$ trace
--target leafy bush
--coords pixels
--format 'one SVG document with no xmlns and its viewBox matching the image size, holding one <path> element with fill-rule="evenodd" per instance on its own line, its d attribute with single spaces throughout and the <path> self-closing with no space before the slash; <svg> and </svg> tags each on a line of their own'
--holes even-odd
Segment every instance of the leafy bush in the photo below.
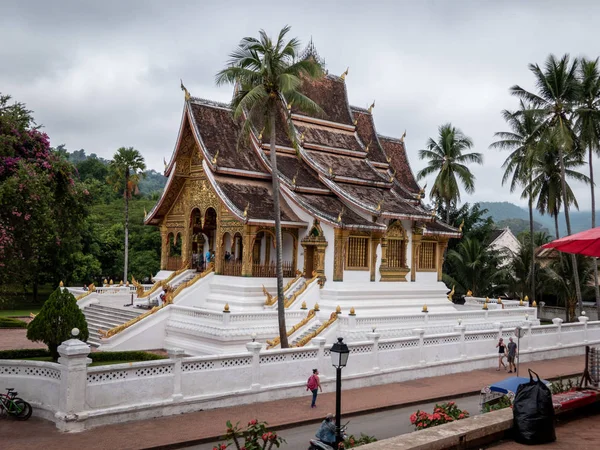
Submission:
<svg viewBox="0 0 600 450">
<path fill-rule="evenodd" d="M 50 352 L 45 349 L 16 349 L 14 350 L 4 350 L 0 351 L 0 360 L 13 359 L 22 359 L 40 357 L 50 357 Z"/>
<path fill-rule="evenodd" d="M 213 447 L 213 450 L 224 450 L 234 443 L 236 450 L 271 450 L 274 446 L 279 448 L 281 444 L 286 442 L 275 433 L 268 431 L 266 422 L 259 422 L 255 419 L 248 423 L 246 429 L 240 428 L 237 422 L 235 426 L 229 421 L 226 422 L 227 430 L 225 437 L 227 444 L 219 444 Z"/>
<path fill-rule="evenodd" d="M 142 351 L 124 351 L 122 352 L 95 352 L 90 354 L 89 357 L 95 362 L 118 361 L 145 361 L 165 359 L 167 357 L 159 355 L 146 352 Z"/>
<path fill-rule="evenodd" d="M 34 319 L 28 324 L 27 336 L 28 340 L 44 342 L 47 346 L 53 359 L 57 360 L 59 355 L 57 349 L 61 343 L 71 338 L 71 332 L 73 328 L 78 328 L 80 331 L 79 339 L 86 342 L 88 338 L 88 329 L 86 320 L 84 315 L 78 306 L 75 297 L 65 288 L 58 287 L 50 296 Z"/>
<path fill-rule="evenodd" d="M 432 415 L 418 409 L 410 418 L 411 424 L 414 424 L 416 430 L 424 429 L 450 422 L 470 417 L 468 411 L 459 409 L 454 402 L 446 402 L 448 403 L 436 404 Z"/>
<path fill-rule="evenodd" d="M 0 317 L 0 328 L 27 328 L 27 323 L 23 321 L 17 319 L 2 317 Z"/>
<path fill-rule="evenodd" d="M 557 380 L 552 382 L 551 386 L 550 386 L 552 394 L 556 394 L 569 391 L 578 386 L 580 382 L 579 378 L 575 379 L 571 378 L 565 379 L 560 378 Z"/>
<path fill-rule="evenodd" d="M 371 436 L 361 433 L 359 438 L 354 437 L 356 436 L 350 435 L 344 442 L 342 448 L 346 449 L 358 447 L 370 443 L 378 441 L 375 437 Z"/>
<path fill-rule="evenodd" d="M 503 409 L 510 407 L 512 407 L 512 403 L 511 399 L 507 396 L 506 395 L 501 397 L 496 402 L 491 404 L 486 402 L 483 406 L 483 413 L 486 413 Z"/>
</svg>

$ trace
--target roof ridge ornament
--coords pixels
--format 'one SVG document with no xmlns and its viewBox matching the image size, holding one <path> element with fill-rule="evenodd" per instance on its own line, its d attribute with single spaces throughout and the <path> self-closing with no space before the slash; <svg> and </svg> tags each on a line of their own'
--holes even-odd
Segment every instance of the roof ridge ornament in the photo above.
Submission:
<svg viewBox="0 0 600 450">
<path fill-rule="evenodd" d="M 390 164 L 392 159 L 391 156 L 386 156 L 387 163 Z"/>
<path fill-rule="evenodd" d="M 330 166 L 328 170 L 329 177 L 333 179 L 335 178 L 335 175 L 331 166 Z"/>
<path fill-rule="evenodd" d="M 400 139 L 401 142 L 404 143 L 404 140 L 406 136 L 406 129 Z"/>
<path fill-rule="evenodd" d="M 375 106 L 375 99 L 372 104 L 369 106 L 368 111 L 369 113 L 373 113 L 372 112 Z"/>
<path fill-rule="evenodd" d="M 300 60 L 304 60 L 312 58 L 323 67 L 325 66 L 325 61 L 319 54 L 314 44 L 313 40 L 311 35 L 310 40 L 306 48 L 300 53 L 299 58 Z"/>
<path fill-rule="evenodd" d="M 337 223 L 341 223 L 343 214 L 345 213 L 345 208 L 343 205 L 342 208 L 336 220 Z"/>
<path fill-rule="evenodd" d="M 166 170 L 168 165 L 166 160 L 164 156 L 163 158 L 164 168 L 166 172 Z"/>
<path fill-rule="evenodd" d="M 217 150 L 217 151 L 212 159 L 212 163 L 215 167 L 217 164 L 219 152 L 221 150 Z"/>
<path fill-rule="evenodd" d="M 396 174 L 396 170 L 394 169 L 389 179 L 389 182 L 393 182 Z"/>
<path fill-rule="evenodd" d="M 250 204 L 248 201 L 247 204 L 243 212 L 243 216 L 246 222 L 248 219 L 248 212 Z"/>
<path fill-rule="evenodd" d="M 189 92 L 185 86 L 184 85 L 181 78 L 180 79 L 180 87 L 183 92 L 184 90 L 185 100 L 188 101 L 189 101 L 191 97 Z"/>
<path fill-rule="evenodd" d="M 342 73 L 340 77 L 342 81 L 343 80 L 344 81 L 349 72 L 349 66 L 348 66 L 345 72 Z"/>
<path fill-rule="evenodd" d="M 439 201 L 436 200 L 435 204 L 431 212 L 431 217 L 435 217 L 437 213 L 437 210 L 439 205 Z"/>
<path fill-rule="evenodd" d="M 263 136 L 264 130 L 265 132 L 265 128 L 264 126 L 260 132 L 259 131 L 258 140 L 262 142 Z"/>
</svg>

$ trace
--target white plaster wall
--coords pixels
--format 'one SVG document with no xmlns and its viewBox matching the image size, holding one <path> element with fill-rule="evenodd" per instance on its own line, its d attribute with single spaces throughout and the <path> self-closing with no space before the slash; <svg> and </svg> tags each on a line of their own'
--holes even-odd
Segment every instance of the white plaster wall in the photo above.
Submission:
<svg viewBox="0 0 600 450">
<path fill-rule="evenodd" d="M 335 245 L 334 230 L 333 226 L 321 223 L 321 226 L 323 230 L 323 233 L 328 243 L 325 253 L 325 275 L 328 282 L 333 282 L 334 266 L 334 249 Z"/>
<path fill-rule="evenodd" d="M 438 283 L 437 278 L 437 272 L 423 272 L 417 271 L 416 273 L 416 277 L 415 281 L 416 283 L 427 284 L 434 284 Z"/>
<path fill-rule="evenodd" d="M 355 283 L 370 283 L 370 270 L 368 269 L 363 270 L 344 270 L 343 274 L 344 278 L 344 282 Z"/>
<path fill-rule="evenodd" d="M 499 250 L 502 249 L 507 249 L 514 253 L 518 252 L 520 247 L 520 243 L 516 238 L 511 232 L 504 232 L 492 245 L 491 243 L 490 248 Z"/>
<path fill-rule="evenodd" d="M 115 335 L 107 339 L 101 339 L 101 344 L 99 349 L 103 351 L 147 350 L 154 349 L 161 349 L 164 347 L 165 335 L 165 327 L 171 311 L 171 305 L 168 305 L 150 316 L 133 325 L 122 332 Z"/>
<path fill-rule="evenodd" d="M 283 257 L 283 261 L 287 261 L 292 262 L 293 260 L 294 241 L 293 236 L 288 233 L 283 233 L 282 236 L 283 251 L 282 249 Z M 275 252 L 273 252 L 273 261 L 275 261 Z"/>
</svg>

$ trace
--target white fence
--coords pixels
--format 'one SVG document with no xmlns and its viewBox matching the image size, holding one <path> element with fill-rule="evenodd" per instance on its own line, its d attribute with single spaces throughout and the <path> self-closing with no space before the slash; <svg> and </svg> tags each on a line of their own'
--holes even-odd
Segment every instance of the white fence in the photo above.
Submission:
<svg viewBox="0 0 600 450">
<path fill-rule="evenodd" d="M 17 389 L 20 396 L 34 404 L 35 413 L 54 421 L 60 429 L 73 431 L 99 425 L 253 402 L 306 395 L 304 384 L 313 368 L 319 368 L 324 390 L 334 390 L 334 373 L 330 360 L 330 349 L 322 338 L 314 338 L 314 346 L 296 349 L 263 351 L 263 343 L 248 342 L 246 352 L 224 356 L 184 357 L 182 350 L 172 350 L 168 360 L 94 367 L 87 367 L 89 347 L 76 339 L 66 341 L 59 349 L 61 364 L 0 360 L 0 390 L 10 387 Z M 425 336 L 423 329 L 413 329 L 413 336 L 393 339 L 380 339 L 379 333 L 369 333 L 367 341 L 349 344 L 351 354 L 343 375 L 345 388 L 354 388 L 491 367 L 497 363 L 495 345 L 498 338 L 512 336 L 515 330 L 501 327 L 494 331 L 466 331 L 465 325 L 457 325 L 452 333 Z M 533 326 L 530 321 L 522 324 L 526 331 L 520 342 L 521 362 L 584 354 L 584 345 L 600 344 L 600 322 L 588 322 L 588 317 L 581 317 L 579 323 L 563 324 L 561 319 L 555 319 L 552 326 Z"/>
</svg>

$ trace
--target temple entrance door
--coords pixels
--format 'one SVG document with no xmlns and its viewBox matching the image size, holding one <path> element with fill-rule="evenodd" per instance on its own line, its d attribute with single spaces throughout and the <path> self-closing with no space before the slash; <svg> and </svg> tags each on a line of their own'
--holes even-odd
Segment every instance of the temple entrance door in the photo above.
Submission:
<svg viewBox="0 0 600 450">
<path fill-rule="evenodd" d="M 312 278 L 312 274 L 314 270 L 315 266 L 314 262 L 315 256 L 315 247 L 311 245 L 305 247 L 304 262 L 304 276 L 309 279 Z"/>
</svg>

